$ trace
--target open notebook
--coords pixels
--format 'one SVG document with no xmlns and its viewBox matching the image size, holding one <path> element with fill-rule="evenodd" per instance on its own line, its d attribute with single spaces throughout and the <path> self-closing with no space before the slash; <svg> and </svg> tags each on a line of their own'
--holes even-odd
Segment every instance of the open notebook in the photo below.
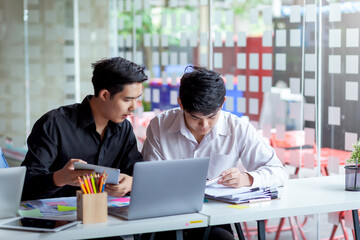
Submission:
<svg viewBox="0 0 360 240">
<path fill-rule="evenodd" d="M 125 207 L 109 207 L 108 214 L 131 220 L 136 219 L 165 216 L 179 214 L 192 213 L 200 211 L 203 205 L 206 179 L 209 163 L 209 158 L 187 159 L 146 162 L 137 162 L 134 167 L 133 182 L 131 196 L 130 205 Z"/>
</svg>

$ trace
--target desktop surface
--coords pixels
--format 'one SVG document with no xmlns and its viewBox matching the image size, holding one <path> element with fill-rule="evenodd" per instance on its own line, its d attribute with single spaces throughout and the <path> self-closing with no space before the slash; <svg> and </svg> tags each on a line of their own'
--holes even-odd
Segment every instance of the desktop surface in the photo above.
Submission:
<svg viewBox="0 0 360 240">
<path fill-rule="evenodd" d="M 345 191 L 345 175 L 337 175 L 331 176 L 310 178 L 294 179 L 289 180 L 280 199 L 263 202 L 248 204 L 242 204 L 243 209 L 239 209 L 229 208 L 230 204 L 217 201 L 210 201 L 204 204 L 203 210 L 199 213 L 209 216 L 209 225 L 215 225 L 238 222 L 269 219 L 293 216 L 299 216 L 311 214 L 318 214 L 323 213 L 358 209 L 360 205 L 360 194 L 357 192 Z"/>
<path fill-rule="evenodd" d="M 187 229 L 208 226 L 208 217 L 197 213 L 193 213 L 191 214 L 186 214 L 138 220 L 134 220 L 130 221 L 126 220 L 122 220 L 118 218 L 109 216 L 108 218 L 108 222 L 104 223 L 90 224 L 80 224 L 61 231 L 56 233 L 50 233 L 32 232 L 0 229 L 0 239 L 24 240 L 22 239 L 31 240 L 36 240 L 41 239 L 45 240 L 49 239 L 54 240 L 79 239 L 108 237 L 113 236 L 121 236 L 152 232 L 174 230 Z M 61 219 L 68 219 L 75 220 L 77 215 L 73 214 L 74 215 L 66 215 L 56 218 Z M 0 222 L 7 221 L 10 219 L 1 219 Z"/>
</svg>

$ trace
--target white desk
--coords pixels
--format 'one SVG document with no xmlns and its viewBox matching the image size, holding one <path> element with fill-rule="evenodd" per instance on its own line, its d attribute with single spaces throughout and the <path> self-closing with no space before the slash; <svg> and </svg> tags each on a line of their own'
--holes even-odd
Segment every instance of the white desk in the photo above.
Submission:
<svg viewBox="0 0 360 240">
<path fill-rule="evenodd" d="M 284 190 L 284 196 L 280 199 L 265 202 L 249 204 L 244 204 L 244 206 L 249 206 L 249 208 L 243 209 L 228 208 L 229 204 L 216 201 L 211 201 L 205 204 L 201 212 L 203 214 L 209 216 L 209 226 L 257 220 L 259 229 L 258 230 L 260 240 L 265 237 L 265 229 L 264 220 L 269 219 L 303 215 L 342 211 L 353 210 L 353 216 L 357 217 L 355 227 L 356 239 L 360 239 L 359 228 L 359 223 L 357 211 L 360 207 L 360 192 L 345 191 L 345 175 L 332 176 L 313 178 L 294 179 L 290 180 Z"/>
<path fill-rule="evenodd" d="M 155 232 L 173 230 L 178 230 L 208 226 L 208 217 L 197 213 L 191 214 L 175 215 L 171 216 L 128 221 L 109 216 L 109 221 L 106 223 L 79 225 L 72 227 L 56 233 L 45 233 L 22 231 L 6 230 L 0 229 L 0 239 L 10 239 L 15 240 L 19 239 L 34 240 L 42 239 L 47 240 L 47 239 L 56 240 L 77 239 L 92 238 L 97 238 L 113 236 L 120 236 L 137 234 L 151 232 Z M 69 216 L 68 219 L 74 219 L 74 216 Z M 5 220 L 1 220 L 0 222 L 6 221 Z M 64 217 L 60 218 L 64 220 Z"/>
</svg>

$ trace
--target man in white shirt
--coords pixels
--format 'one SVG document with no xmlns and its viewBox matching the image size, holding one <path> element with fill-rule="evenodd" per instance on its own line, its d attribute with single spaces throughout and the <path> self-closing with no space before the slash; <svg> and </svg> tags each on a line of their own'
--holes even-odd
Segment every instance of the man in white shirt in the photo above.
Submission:
<svg viewBox="0 0 360 240">
<path fill-rule="evenodd" d="M 210 164 L 208 172 L 208 179 L 220 176 L 219 184 L 236 188 L 252 186 L 253 187 L 272 185 L 282 186 L 288 178 L 287 172 L 275 153 L 274 149 L 267 144 L 252 125 L 235 115 L 221 110 L 226 98 L 226 91 L 223 79 L 219 73 L 200 67 L 190 66 L 185 69 L 185 73 L 181 79 L 178 101 L 180 108 L 170 109 L 160 114 L 151 121 L 148 127 L 142 153 L 145 160 L 156 161 L 189 158 L 210 157 Z"/>
</svg>

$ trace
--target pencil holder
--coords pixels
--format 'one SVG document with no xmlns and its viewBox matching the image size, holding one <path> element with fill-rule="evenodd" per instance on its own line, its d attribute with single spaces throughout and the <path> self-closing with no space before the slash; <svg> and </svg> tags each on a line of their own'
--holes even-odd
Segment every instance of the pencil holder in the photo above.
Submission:
<svg viewBox="0 0 360 240">
<path fill-rule="evenodd" d="M 107 222 L 108 218 L 107 207 L 107 193 L 105 192 L 101 193 L 87 194 L 83 194 L 81 190 L 76 192 L 77 200 L 77 219 L 83 222 L 83 224 Z"/>
</svg>

